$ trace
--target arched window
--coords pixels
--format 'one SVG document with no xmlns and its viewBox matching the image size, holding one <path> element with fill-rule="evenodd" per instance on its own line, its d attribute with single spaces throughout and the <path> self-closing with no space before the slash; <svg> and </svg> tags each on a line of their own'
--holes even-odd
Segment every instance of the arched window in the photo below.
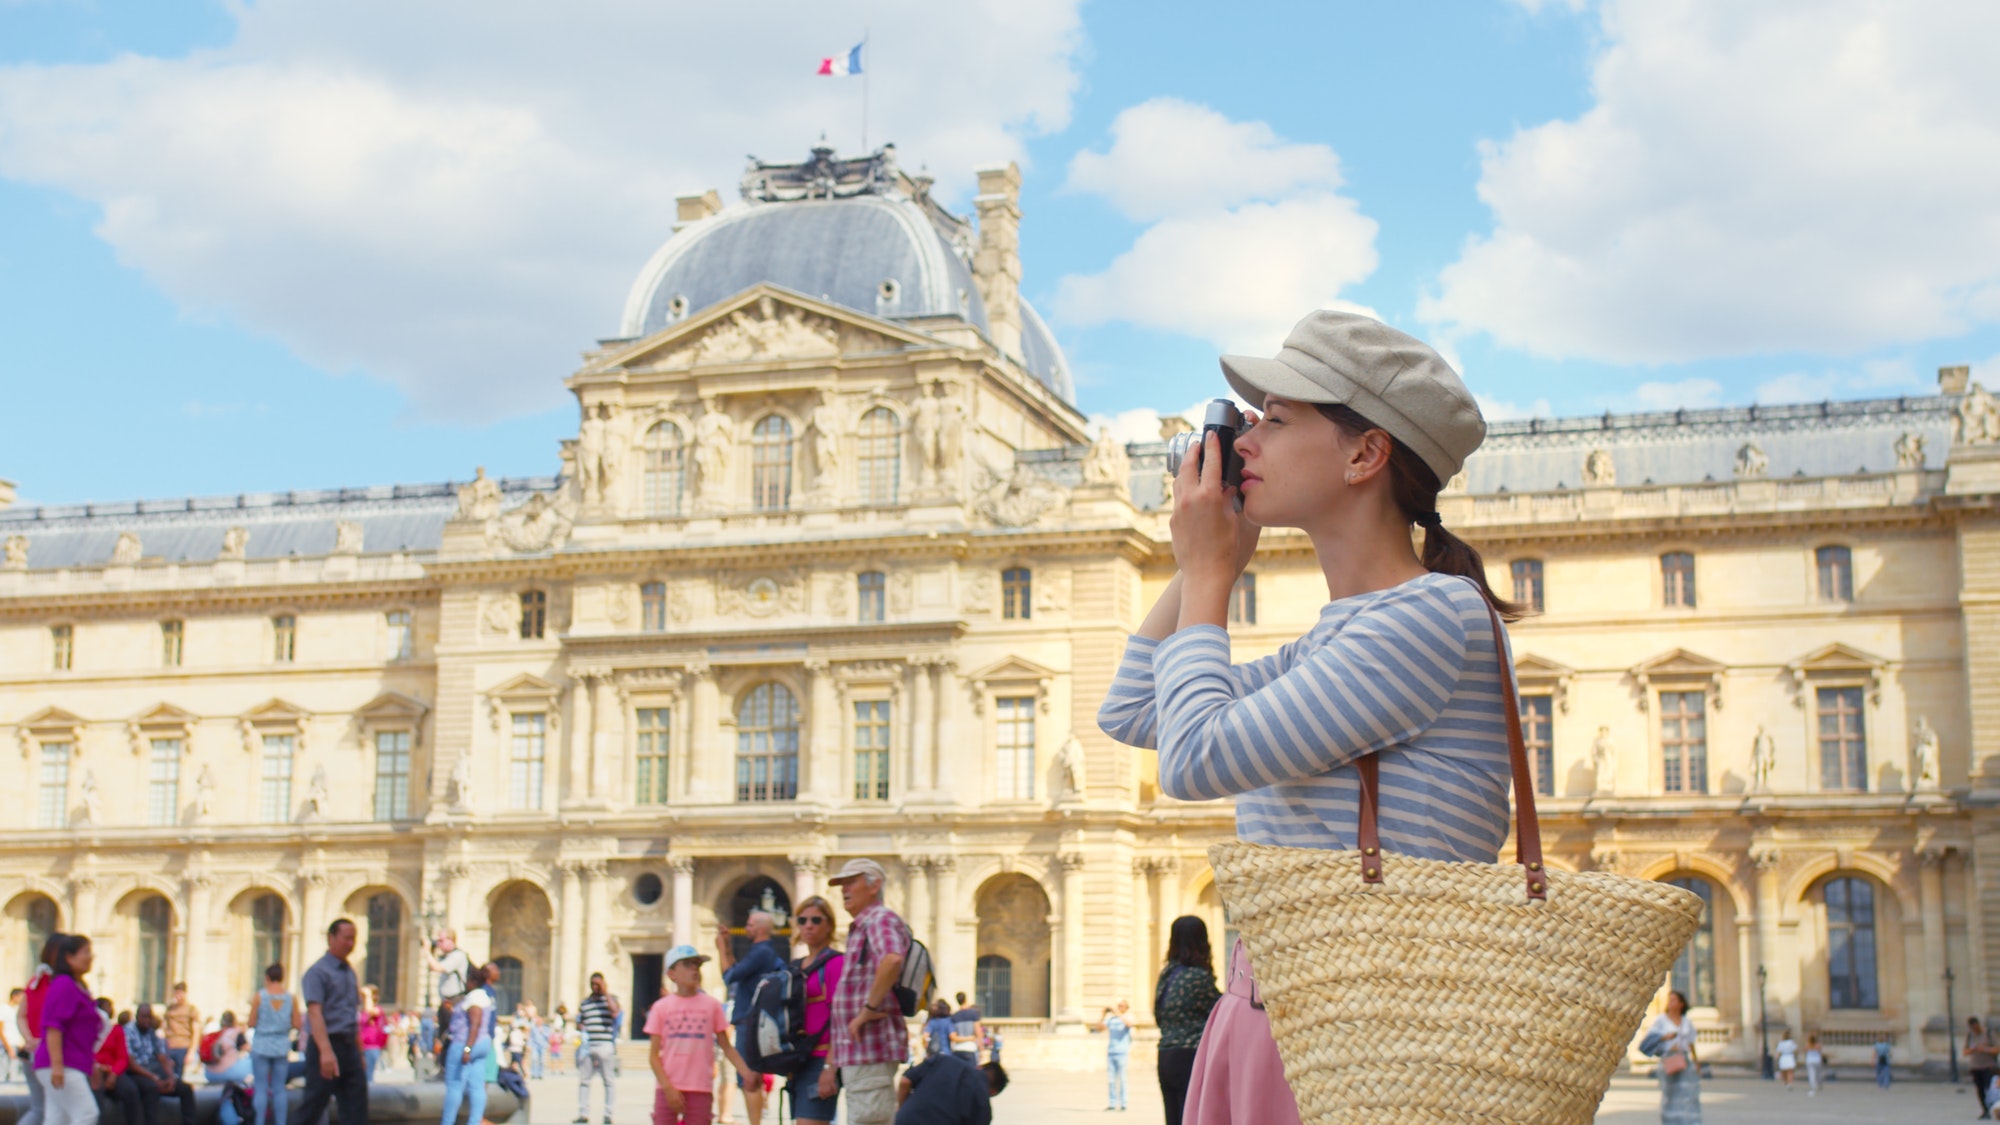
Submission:
<svg viewBox="0 0 2000 1125">
<path fill-rule="evenodd" d="M 647 514 L 657 516 L 673 516 L 681 514 L 685 483 L 685 449 L 682 431 L 672 422 L 663 421 L 655 424 L 646 432 L 644 443 L 645 459 L 643 485 L 643 504 Z"/>
<path fill-rule="evenodd" d="M 1828 880 L 1823 887 L 1828 946 L 1829 1002 L 1833 1009 L 1878 1009 L 1875 899 L 1872 884 L 1859 877 L 1841 877 Z"/>
<path fill-rule="evenodd" d="M 1664 880 L 1667 884 L 1695 893 L 1703 901 L 1699 928 L 1674 963 L 1671 973 L 1671 988 L 1685 995 L 1691 1007 L 1713 1007 L 1715 1003 L 1715 978 L 1713 888 L 1706 880 L 1694 877 L 1680 877 Z"/>
<path fill-rule="evenodd" d="M 250 903 L 251 951 L 250 979 L 246 987 L 253 992 L 263 985 L 265 967 L 284 961 L 286 910 L 284 902 L 278 895 L 267 893 L 257 897 Z"/>
<path fill-rule="evenodd" d="M 886 506 L 896 504 L 899 495 L 902 430 L 900 421 L 894 412 L 884 407 L 875 407 L 862 416 L 859 426 L 859 444 L 858 479 L 860 503 L 870 506 Z"/>
<path fill-rule="evenodd" d="M 792 475 L 792 429 L 787 419 L 773 413 L 756 422 L 752 435 L 753 505 L 756 509 L 766 511 L 788 510 Z"/>
<path fill-rule="evenodd" d="M 399 895 L 384 891 L 371 896 L 367 901 L 366 913 L 368 926 L 364 970 L 364 983 L 376 987 L 383 1006 L 393 1006 L 399 993 L 400 971 L 402 904 Z"/>
<path fill-rule="evenodd" d="M 33 976 L 34 969 L 39 963 L 42 949 L 52 935 L 58 931 L 58 911 L 55 903 L 49 898 L 37 895 L 26 902 L 23 914 L 27 954 L 27 966 L 20 979 L 25 980 Z"/>
<path fill-rule="evenodd" d="M 136 911 L 138 936 L 134 1003 L 161 1004 L 168 1000 L 168 979 L 172 958 L 173 915 L 171 906 L 166 898 L 155 895 L 142 900 Z"/>
<path fill-rule="evenodd" d="M 1851 550 L 1847 546 L 1832 545 L 1819 548 L 1815 551 L 1819 599 L 1826 602 L 1850 603 L 1854 600 Z"/>
<path fill-rule="evenodd" d="M 499 971 L 499 980 L 492 986 L 495 997 L 495 1012 L 501 1015 L 510 1015 L 515 1011 L 523 996 L 524 975 L 524 964 L 520 959 L 512 956 L 502 956 L 494 959 Z"/>
<path fill-rule="evenodd" d="M 975 1001 L 984 1017 L 999 1019 L 1012 1018 L 1012 962 L 1006 957 L 990 954 L 977 958 L 976 965 Z"/>
<path fill-rule="evenodd" d="M 744 802 L 791 800 L 796 798 L 799 739 L 799 714 L 795 696 L 782 684 L 764 683 L 751 690 L 738 707 L 737 799 Z"/>
</svg>

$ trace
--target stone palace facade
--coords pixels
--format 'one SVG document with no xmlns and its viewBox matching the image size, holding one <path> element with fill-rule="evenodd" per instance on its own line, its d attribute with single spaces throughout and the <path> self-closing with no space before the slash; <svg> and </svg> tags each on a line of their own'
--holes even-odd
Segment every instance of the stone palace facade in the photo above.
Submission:
<svg viewBox="0 0 2000 1125">
<path fill-rule="evenodd" d="M 362 924 L 362 975 L 403 1005 L 427 1001 L 422 934 L 448 922 L 475 954 L 500 960 L 513 998 L 573 1003 L 593 970 L 637 1003 L 659 988 L 662 952 L 680 940 L 705 946 L 761 903 L 785 912 L 850 855 L 884 861 L 891 900 L 935 952 L 944 988 L 976 993 L 989 1014 L 1060 1034 L 1122 996 L 1145 1016 L 1168 922 L 1189 911 L 1227 927 L 1203 849 L 1233 832 L 1228 803 L 1179 803 L 1156 792 L 1154 757 L 1100 736 L 1093 716 L 1128 633 L 1172 573 L 1160 444 L 1119 445 L 1086 430 L 1059 348 L 1019 291 L 1017 171 L 981 169 L 976 224 L 947 211 L 885 151 L 848 161 L 822 150 L 800 165 L 751 164 L 734 208 L 711 193 L 681 200 L 681 225 L 639 276 L 616 338 L 599 342 L 569 379 L 582 419 L 552 478 L 0 510 L 0 782 L 16 794 L 0 845 L 0 962 L 22 975 L 43 932 L 76 928 L 98 941 L 98 990 L 129 1004 L 185 979 L 205 1009 L 240 1006 L 268 961 L 305 962 L 335 915 Z M 2000 404 L 1954 367 L 1925 398 L 1502 423 L 1442 502 L 1445 519 L 1485 550 L 1496 586 L 1538 606 L 1513 633 L 1552 863 L 1685 882 L 1710 902 L 1709 919 L 1673 976 L 1693 999 L 1711 1059 L 1753 1059 L 1761 990 L 1773 1025 L 1820 1032 L 1838 1061 L 1887 1033 L 1907 1065 L 1946 1058 L 1945 1015 L 1986 1009 L 2000 965 Z M 1268 534 L 1233 608 L 1241 657 L 1268 652 L 1310 624 L 1325 590 L 1302 536 Z"/>
</svg>

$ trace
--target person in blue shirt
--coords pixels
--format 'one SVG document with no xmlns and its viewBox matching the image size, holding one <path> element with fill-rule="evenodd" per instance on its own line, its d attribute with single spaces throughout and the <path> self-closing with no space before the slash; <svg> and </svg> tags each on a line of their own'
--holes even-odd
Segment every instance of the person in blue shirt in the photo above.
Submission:
<svg viewBox="0 0 2000 1125">
<path fill-rule="evenodd" d="M 1107 1075 L 1108 1081 L 1107 1110 L 1128 1110 L 1126 1078 L 1132 1040 L 1132 1029 L 1129 1019 L 1129 1003 L 1121 998 L 1115 1005 L 1104 1008 L 1099 1020 L 1091 1026 L 1092 1032 L 1107 1032 Z"/>
<path fill-rule="evenodd" d="M 732 997 L 731 1016 L 734 1023 L 738 1051 L 747 1055 L 754 1028 L 753 998 L 757 982 L 766 974 L 784 968 L 789 958 L 789 944 L 783 937 L 775 936 L 776 920 L 769 911 L 752 910 L 745 921 L 745 933 L 752 944 L 739 961 L 735 956 L 731 935 L 726 931 L 717 934 L 718 962 Z M 754 1123 L 761 1121 L 765 1095 L 761 1082 L 746 1082 L 739 1076 L 739 1087 L 743 1092 L 748 1120 Z"/>
</svg>

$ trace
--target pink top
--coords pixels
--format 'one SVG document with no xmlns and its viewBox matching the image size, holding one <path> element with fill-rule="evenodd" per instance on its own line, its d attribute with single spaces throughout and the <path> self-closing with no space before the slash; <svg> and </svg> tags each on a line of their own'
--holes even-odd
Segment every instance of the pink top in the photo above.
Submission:
<svg viewBox="0 0 2000 1125">
<path fill-rule="evenodd" d="M 836 951 L 828 953 L 806 977 L 804 1032 L 809 1035 L 821 1035 L 831 1020 L 832 997 L 841 978 L 846 956 Z M 822 1036 L 814 1051 L 816 1057 L 827 1057 L 831 1049 L 831 1036 Z M 801 968 L 807 963 L 802 959 Z"/>
<path fill-rule="evenodd" d="M 388 1024 L 384 1013 L 378 1009 L 372 1014 L 364 1013 L 361 1018 L 358 1033 L 359 1045 L 364 1049 L 380 1049 L 386 1046 L 388 1035 Z"/>
<path fill-rule="evenodd" d="M 656 1001 L 648 1011 L 643 1030 L 650 1037 L 657 1037 L 662 1065 L 667 1081 L 676 1089 L 684 1092 L 709 1093 L 712 1088 L 717 1033 L 726 1033 L 729 1027 L 722 1002 L 707 994 L 699 992 L 687 998 L 671 992 Z"/>
</svg>

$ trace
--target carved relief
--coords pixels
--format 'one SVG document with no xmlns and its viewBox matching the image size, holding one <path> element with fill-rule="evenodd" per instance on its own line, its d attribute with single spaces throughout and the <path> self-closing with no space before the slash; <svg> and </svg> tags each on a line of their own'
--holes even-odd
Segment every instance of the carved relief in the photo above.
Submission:
<svg viewBox="0 0 2000 1125">
<path fill-rule="evenodd" d="M 979 513 L 995 525 L 1015 527 L 1033 524 L 1065 501 L 1066 490 L 1042 477 L 1026 464 L 1017 462 L 1005 476 L 995 467 L 981 464 L 974 505 Z"/>
<path fill-rule="evenodd" d="M 993 612 L 997 597 L 997 580 L 991 571 L 980 570 L 968 574 L 963 588 L 962 605 L 967 614 L 989 614 Z"/>
<path fill-rule="evenodd" d="M 2000 402 L 1978 382 L 1973 382 L 1961 399 L 1954 416 L 1954 441 L 1959 444 L 1974 445 L 1993 444 L 2000 441 Z"/>
<path fill-rule="evenodd" d="M 496 595 L 484 598 L 480 615 L 481 625 L 486 632 L 504 636 L 513 634 L 519 630 L 518 601 L 507 595 Z"/>
<path fill-rule="evenodd" d="M 362 550 L 364 533 L 362 525 L 355 521 L 337 521 L 335 529 L 335 540 L 332 553 L 338 555 L 358 555 Z"/>
<path fill-rule="evenodd" d="M 127 531 L 120 534 L 115 544 L 111 560 L 112 565 L 133 565 L 140 561 L 142 554 L 142 546 L 140 536 L 135 532 Z"/>
<path fill-rule="evenodd" d="M 573 515 L 546 493 L 531 494 L 527 502 L 501 516 L 493 529 L 493 536 L 508 549 L 519 553 L 557 549 L 565 542 L 573 524 Z"/>
<path fill-rule="evenodd" d="M 825 594 L 823 607 L 826 614 L 836 618 L 845 618 L 849 611 L 847 593 L 848 586 L 853 580 L 849 575 L 837 574 L 829 577 L 825 586 Z"/>
<path fill-rule="evenodd" d="M 27 566 L 27 556 L 29 541 L 25 536 L 16 535 L 6 538 L 4 546 L 4 563 L 0 563 L 6 570 L 25 570 Z"/>
<path fill-rule="evenodd" d="M 1583 467 L 1583 481 L 1586 486 L 1613 486 L 1616 482 L 1615 463 L 1609 451 L 1604 449 L 1593 449 L 1587 454 Z"/>
<path fill-rule="evenodd" d="M 227 529 L 224 533 L 218 559 L 222 561 L 240 561 L 246 559 L 249 531 L 247 527 L 235 526 Z"/>
<path fill-rule="evenodd" d="M 764 296 L 753 309 L 741 309 L 713 325 L 698 338 L 667 353 L 660 365 L 667 367 L 686 367 L 710 364 L 744 362 L 761 359 L 830 356 L 840 354 L 839 326 L 828 318 L 777 303 L 772 297 Z"/>
<path fill-rule="evenodd" d="M 723 574 L 717 577 L 716 597 L 718 610 L 724 616 L 769 617 L 780 613 L 795 614 L 803 610 L 803 577 L 796 569 L 747 575 Z"/>
<path fill-rule="evenodd" d="M 631 587 L 622 584 L 606 589 L 606 614 L 612 623 L 622 625 L 634 616 L 634 596 Z"/>
<path fill-rule="evenodd" d="M 891 573 L 888 579 L 889 585 L 888 592 L 890 611 L 900 615 L 909 613 L 913 604 L 915 580 L 908 570 L 899 570 Z"/>
<path fill-rule="evenodd" d="M 1065 568 L 1044 568 L 1036 572 L 1034 584 L 1034 608 L 1037 613 L 1058 612 L 1067 609 L 1070 601 L 1071 571 Z"/>
<path fill-rule="evenodd" d="M 1736 454 L 1734 470 L 1736 477 L 1743 479 L 1756 479 L 1766 475 L 1769 463 L 1767 455 L 1754 443 L 1745 443 Z"/>
</svg>

